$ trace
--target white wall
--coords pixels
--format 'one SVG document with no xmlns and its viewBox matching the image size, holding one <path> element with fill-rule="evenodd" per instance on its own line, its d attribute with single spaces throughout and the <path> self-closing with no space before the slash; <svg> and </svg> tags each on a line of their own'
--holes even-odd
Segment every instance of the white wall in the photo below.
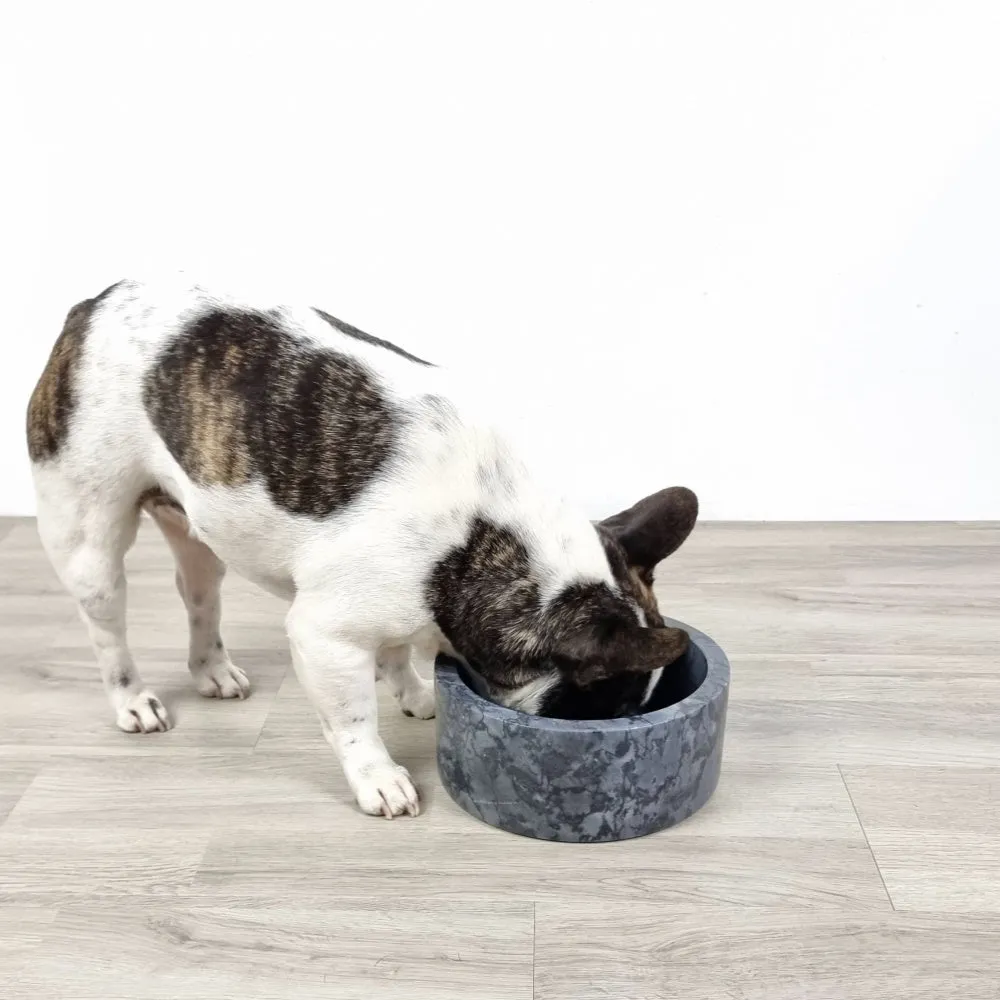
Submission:
<svg viewBox="0 0 1000 1000">
<path fill-rule="evenodd" d="M 92 2 L 10 4 L 1 37 L 0 277 L 4 318 L 0 335 L 0 512 L 32 510 L 21 427 L 25 402 L 68 306 L 130 271 L 189 265 L 292 277 L 336 315 L 442 362 L 478 368 L 551 480 L 597 515 L 671 482 L 687 483 L 702 494 L 705 516 L 729 518 L 997 518 L 1000 510 L 1000 5 L 994 2 L 689 3 L 526 3 L 107 4 Z"/>
</svg>

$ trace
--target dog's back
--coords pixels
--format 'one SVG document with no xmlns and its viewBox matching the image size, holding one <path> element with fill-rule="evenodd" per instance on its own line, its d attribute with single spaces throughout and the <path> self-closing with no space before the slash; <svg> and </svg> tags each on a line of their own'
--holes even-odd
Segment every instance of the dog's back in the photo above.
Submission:
<svg viewBox="0 0 1000 1000">
<path fill-rule="evenodd" d="M 401 586 L 417 590 L 430 565 L 463 539 L 470 519 L 479 513 L 501 522 L 541 519 L 527 527 L 543 549 L 555 588 L 584 570 L 606 579 L 608 570 L 596 540 L 552 533 L 560 512 L 535 494 L 523 469 L 490 427 L 468 419 L 455 401 L 456 388 L 438 368 L 313 308 L 236 299 L 177 281 L 153 286 L 125 280 L 73 308 L 29 406 L 28 437 L 41 503 L 65 504 L 67 484 L 77 502 L 113 507 L 118 517 L 150 490 L 160 490 L 183 507 L 196 531 L 233 567 L 273 590 L 290 595 L 297 560 L 322 561 L 316 548 L 335 547 L 346 532 L 352 534 L 345 558 L 365 560 L 373 577 L 390 553 L 396 579 L 411 564 L 415 574 Z"/>
</svg>

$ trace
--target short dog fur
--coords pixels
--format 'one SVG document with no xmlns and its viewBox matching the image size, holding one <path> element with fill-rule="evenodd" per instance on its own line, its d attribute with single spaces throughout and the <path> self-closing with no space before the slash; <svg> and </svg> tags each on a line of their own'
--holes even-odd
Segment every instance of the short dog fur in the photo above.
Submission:
<svg viewBox="0 0 1000 1000">
<path fill-rule="evenodd" d="M 180 280 L 156 286 L 125 280 L 72 308 L 29 404 L 27 430 L 43 545 L 87 625 L 118 726 L 130 734 L 167 730 L 172 722 L 161 700 L 144 685 L 126 642 L 124 559 L 144 508 L 159 526 L 177 561 L 177 587 L 189 613 L 189 666 L 199 692 L 210 697 L 246 697 L 250 682 L 230 658 L 220 634 L 220 585 L 227 566 L 292 602 L 286 621 L 294 666 L 363 811 L 388 816 L 418 812 L 418 796 L 407 771 L 390 758 L 377 732 L 375 680 L 385 679 L 405 714 L 426 719 L 434 714 L 433 685 L 424 678 L 439 650 L 473 663 L 499 702 L 523 711 L 573 718 L 613 716 L 640 710 L 665 666 L 685 652 L 687 634 L 663 625 L 652 590 L 652 568 L 686 539 L 697 518 L 697 498 L 683 487 L 664 490 L 598 525 L 539 491 L 500 435 L 443 371 L 320 310 L 221 295 Z"/>
</svg>

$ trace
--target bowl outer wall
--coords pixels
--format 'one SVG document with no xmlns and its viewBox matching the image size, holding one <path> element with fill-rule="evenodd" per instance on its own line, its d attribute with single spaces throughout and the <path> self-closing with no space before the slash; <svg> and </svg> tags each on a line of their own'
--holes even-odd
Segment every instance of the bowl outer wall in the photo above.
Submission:
<svg viewBox="0 0 1000 1000">
<path fill-rule="evenodd" d="M 488 701 L 470 689 L 452 663 L 440 663 L 436 669 L 438 766 L 444 788 L 463 809 L 485 822 L 524 836 L 568 842 L 602 842 L 641 836 L 680 822 L 701 807 L 713 793 L 720 775 L 730 673 L 728 658 L 710 637 L 677 621 L 669 623 L 686 629 L 707 660 L 707 676 L 699 688 L 681 702 L 649 714 L 611 720 L 560 720 L 527 715 Z"/>
</svg>

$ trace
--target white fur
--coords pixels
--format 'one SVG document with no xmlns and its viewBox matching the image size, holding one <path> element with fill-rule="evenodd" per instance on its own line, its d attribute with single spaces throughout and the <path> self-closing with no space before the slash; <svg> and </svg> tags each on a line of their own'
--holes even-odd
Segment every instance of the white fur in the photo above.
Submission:
<svg viewBox="0 0 1000 1000">
<path fill-rule="evenodd" d="M 289 336 L 351 354 L 377 374 L 385 392 L 404 408 L 428 393 L 453 401 L 458 415 L 446 435 L 419 420 L 406 425 L 400 455 L 350 508 L 321 520 L 293 515 L 275 506 L 261 485 L 204 488 L 191 481 L 173 459 L 147 419 L 141 400 L 143 377 L 161 349 L 197 315 L 221 305 L 275 308 L 274 302 L 238 300 L 175 279 L 157 287 L 132 283 L 115 289 L 96 309 L 86 341 L 70 435 L 54 460 L 33 466 L 41 537 L 59 575 L 81 606 L 120 727 L 132 731 L 168 728 L 170 722 L 157 699 L 143 687 L 126 644 L 123 560 L 136 529 L 135 500 L 143 490 L 159 485 L 181 502 L 188 518 L 161 512 L 156 517 L 178 560 L 178 587 L 188 608 L 191 625 L 190 663 L 199 691 L 210 696 L 245 697 L 249 684 L 218 641 L 219 590 L 225 565 L 292 602 L 287 624 L 295 667 L 320 716 L 325 736 L 338 754 L 362 810 L 389 816 L 418 811 L 416 792 L 406 771 L 393 763 L 378 735 L 374 683 L 378 669 L 406 710 L 423 719 L 433 714 L 432 688 L 418 673 L 429 669 L 442 641 L 423 598 L 424 583 L 436 562 L 462 542 L 475 515 L 517 528 L 549 597 L 573 582 L 602 581 L 617 587 L 597 535 L 587 519 L 542 495 L 491 424 L 478 418 L 446 374 L 342 334 L 305 307 L 279 306 Z M 486 489 L 477 477 L 477 468 L 491 462 L 503 468 L 510 490 Z M 545 694 L 547 679 L 520 693 L 517 705 L 530 710 Z"/>
<path fill-rule="evenodd" d="M 663 672 L 664 667 L 658 667 L 651 673 L 641 702 L 641 706 L 645 706 L 652 696 Z"/>
<path fill-rule="evenodd" d="M 507 697 L 501 698 L 500 702 L 507 707 L 531 714 L 537 714 L 545 696 L 559 683 L 559 675 L 556 671 L 528 682 Z"/>
</svg>

